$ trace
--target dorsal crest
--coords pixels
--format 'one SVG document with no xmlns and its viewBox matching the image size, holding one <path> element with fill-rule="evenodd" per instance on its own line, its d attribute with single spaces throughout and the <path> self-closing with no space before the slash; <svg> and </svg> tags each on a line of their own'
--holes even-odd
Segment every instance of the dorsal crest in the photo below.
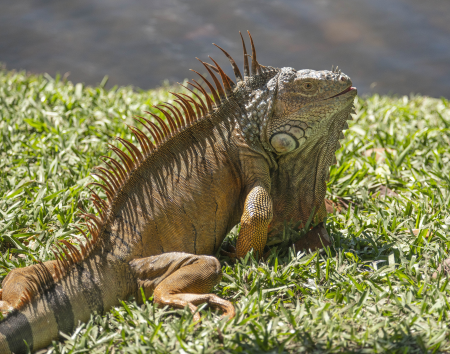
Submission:
<svg viewBox="0 0 450 354">
<path fill-rule="evenodd" d="M 138 146 L 120 137 L 115 139 L 123 145 L 124 150 L 111 144 L 107 144 L 117 157 L 101 156 L 105 167 L 95 167 L 96 173 L 91 173 L 99 180 L 89 184 L 101 188 L 105 192 L 107 200 L 103 200 L 96 191 L 90 189 L 91 194 L 90 198 L 98 215 L 87 212 L 81 208 L 81 214 L 85 221 L 86 232 L 76 226 L 87 242 L 80 242 L 79 249 L 65 241 L 58 241 L 54 253 L 58 263 L 58 278 L 63 277 L 72 265 L 85 259 L 96 246 L 101 239 L 102 231 L 108 220 L 109 214 L 116 197 L 136 170 L 168 141 L 198 122 L 209 118 L 223 106 L 225 102 L 231 98 L 240 84 L 254 81 L 261 74 L 279 70 L 274 68 L 261 65 L 257 62 L 255 48 L 252 37 L 248 31 L 251 45 L 251 55 L 247 54 L 245 43 L 241 33 L 244 66 L 242 75 L 234 59 L 222 48 L 215 44 L 225 55 L 228 59 L 234 72 L 235 82 L 228 76 L 214 59 L 210 58 L 214 64 L 204 62 L 197 58 L 211 77 L 212 82 L 207 79 L 199 72 L 191 70 L 197 73 L 206 85 L 207 89 L 203 87 L 194 79 L 187 84 L 191 87 L 180 84 L 192 94 L 171 92 L 175 99 L 173 104 L 167 102 L 152 107 L 160 111 L 165 120 L 158 115 L 147 111 L 148 116 L 139 116 L 133 117 L 142 127 L 128 126 L 139 144 Z M 251 65 L 248 64 L 251 57 Z"/>
</svg>

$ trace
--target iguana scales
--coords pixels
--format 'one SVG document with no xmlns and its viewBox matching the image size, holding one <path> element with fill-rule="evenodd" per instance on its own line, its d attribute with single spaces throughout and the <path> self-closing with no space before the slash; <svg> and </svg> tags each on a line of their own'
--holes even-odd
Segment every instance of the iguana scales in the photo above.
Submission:
<svg viewBox="0 0 450 354">
<path fill-rule="evenodd" d="M 92 201 L 99 215 L 84 213 L 91 238 L 78 248 L 66 241 L 59 241 L 54 260 L 11 271 L 4 280 L 0 292 L 0 309 L 6 316 L 0 323 L 0 353 L 25 353 L 28 347 L 33 351 L 47 346 L 62 333 L 69 333 L 81 322 L 86 322 L 94 311 L 102 313 L 119 304 L 119 300 L 134 296 L 142 302 L 141 287 L 147 298 L 153 294 L 155 303 L 181 308 L 187 306 L 193 311 L 203 302 L 221 310 L 225 316 L 234 317 L 235 311 L 231 303 L 209 292 L 221 278 L 221 265 L 212 255 L 216 253 L 226 235 L 235 224 L 242 223 L 235 250 L 235 257 L 243 257 L 252 249 L 261 255 L 266 243 L 269 225 L 275 231 L 286 220 L 302 220 L 305 224 L 312 212 L 319 221 L 326 216 L 324 202 L 329 166 L 335 162 L 335 153 L 351 113 L 356 92 L 349 77 L 336 68 L 330 71 L 298 70 L 288 67 L 279 69 L 258 64 L 252 37 L 249 33 L 252 53 L 248 56 L 242 35 L 244 58 L 244 76 L 229 54 L 217 45 L 229 59 L 236 77 L 235 84 L 212 58 L 213 65 L 201 62 L 213 80 L 215 87 L 200 74 L 212 96 L 193 79 L 192 97 L 175 92 L 176 103 L 157 106 L 166 119 L 151 113 L 153 119 L 137 117 L 143 128 L 130 127 L 140 145 L 140 150 L 131 142 L 118 138 L 129 153 L 111 145 L 119 160 L 104 156 L 104 167 L 98 167 L 98 176 L 104 183 L 91 183 L 104 189 L 108 201 L 102 200 L 96 192 L 92 192 Z"/>
</svg>

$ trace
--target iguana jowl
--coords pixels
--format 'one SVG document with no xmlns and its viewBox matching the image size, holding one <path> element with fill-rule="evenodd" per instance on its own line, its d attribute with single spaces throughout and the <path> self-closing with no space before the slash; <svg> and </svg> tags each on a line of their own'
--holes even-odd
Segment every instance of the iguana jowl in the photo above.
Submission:
<svg viewBox="0 0 450 354">
<path fill-rule="evenodd" d="M 26 343 L 32 351 L 47 346 L 63 332 L 70 333 L 80 321 L 86 322 L 94 311 L 102 313 L 132 295 L 142 302 L 140 287 L 148 298 L 153 293 L 155 303 L 181 308 L 188 306 L 194 312 L 197 305 L 204 302 L 223 311 L 225 316 L 235 316 L 232 303 L 208 292 L 221 280 L 221 267 L 216 258 L 210 256 L 218 250 L 228 231 L 240 221 L 241 228 L 236 247 L 236 257 L 243 257 L 252 249 L 262 254 L 266 242 L 269 224 L 275 230 L 286 220 L 307 221 L 312 212 L 319 221 L 325 216 L 324 201 L 329 166 L 335 161 L 334 155 L 351 112 L 356 91 L 349 77 L 337 70 L 327 71 L 280 69 L 259 65 L 251 36 L 252 53 L 250 66 L 244 42 L 244 77 L 240 72 L 233 59 L 221 48 L 230 61 L 236 77 L 235 84 L 213 59 L 214 65 L 201 62 L 214 81 L 215 87 L 202 76 L 214 99 L 194 79 L 191 85 L 198 90 L 191 96 L 175 93 L 177 105 L 167 103 L 159 107 L 167 123 L 153 113 L 153 120 L 141 117 L 142 129 L 131 128 L 141 148 L 118 138 L 130 154 L 112 146 L 121 163 L 109 157 L 104 158 L 105 167 L 98 167 L 108 201 L 104 201 L 93 191 L 92 200 L 98 211 L 98 216 L 86 213 L 87 227 L 93 238 L 78 248 L 65 241 L 58 243 L 59 253 L 55 253 L 55 260 L 11 271 L 3 281 L 0 293 L 0 308 L 7 317 L 0 322 L 0 353 L 22 353 L 27 351 Z M 213 73 L 219 73 L 222 85 Z"/>
</svg>

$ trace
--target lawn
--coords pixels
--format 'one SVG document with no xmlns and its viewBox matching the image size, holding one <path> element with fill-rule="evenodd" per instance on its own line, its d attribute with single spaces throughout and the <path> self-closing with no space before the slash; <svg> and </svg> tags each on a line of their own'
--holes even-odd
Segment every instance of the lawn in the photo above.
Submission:
<svg viewBox="0 0 450 354">
<path fill-rule="evenodd" d="M 212 292 L 233 302 L 238 314 L 232 321 L 221 320 L 219 314 L 202 306 L 202 322 L 195 324 L 189 311 L 155 307 L 151 300 L 139 306 L 131 299 L 103 316 L 93 315 L 89 323 L 80 325 L 74 333 L 63 334 L 64 341 L 56 342 L 43 353 L 223 353 L 300 352 L 417 353 L 450 351 L 449 304 L 450 285 L 447 273 L 439 272 L 435 280 L 432 276 L 441 262 L 446 259 L 450 244 L 450 101 L 419 96 L 390 97 L 374 95 L 356 100 L 356 113 L 337 156 L 338 165 L 332 166 L 327 198 L 334 202 L 336 211 L 328 216 L 327 227 L 334 246 L 320 253 L 295 253 L 292 248 L 276 248 L 268 260 L 257 262 L 251 256 L 234 264 L 222 256 L 223 280 Z M 151 91 L 137 91 L 129 86 L 104 89 L 106 78 L 98 87 L 88 87 L 46 75 L 38 76 L 0 70 L 0 282 L 11 269 L 54 258 L 51 248 L 57 239 L 77 243 L 79 235 L 73 226 L 82 222 L 77 213 L 78 203 L 93 211 L 85 186 L 93 180 L 89 176 L 93 167 L 101 163 L 99 156 L 108 154 L 107 145 L 115 135 L 133 140 L 125 124 L 133 124 L 132 116 L 150 109 L 151 105 L 170 99 L 168 86 Z M 232 231 L 228 238 L 233 242 L 236 236 Z"/>
</svg>

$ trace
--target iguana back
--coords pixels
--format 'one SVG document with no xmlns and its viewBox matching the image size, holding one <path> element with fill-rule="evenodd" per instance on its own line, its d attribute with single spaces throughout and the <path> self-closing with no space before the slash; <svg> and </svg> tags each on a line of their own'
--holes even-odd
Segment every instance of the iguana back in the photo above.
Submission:
<svg viewBox="0 0 450 354">
<path fill-rule="evenodd" d="M 175 137 L 169 140 L 157 151 L 139 166 L 121 190 L 116 193 L 116 198 L 110 212 L 112 221 L 105 225 L 105 231 L 110 237 L 137 244 L 133 247 L 115 247 L 112 253 L 125 260 L 130 260 L 170 252 L 185 252 L 195 254 L 214 254 L 218 249 L 226 234 L 239 220 L 243 206 L 242 189 L 242 171 L 239 159 L 239 149 L 236 142 L 232 114 L 227 121 L 213 113 L 210 118 L 196 122 Z M 226 102 L 232 108 L 232 102 Z M 238 109 L 236 103 L 233 109 Z"/>
</svg>

